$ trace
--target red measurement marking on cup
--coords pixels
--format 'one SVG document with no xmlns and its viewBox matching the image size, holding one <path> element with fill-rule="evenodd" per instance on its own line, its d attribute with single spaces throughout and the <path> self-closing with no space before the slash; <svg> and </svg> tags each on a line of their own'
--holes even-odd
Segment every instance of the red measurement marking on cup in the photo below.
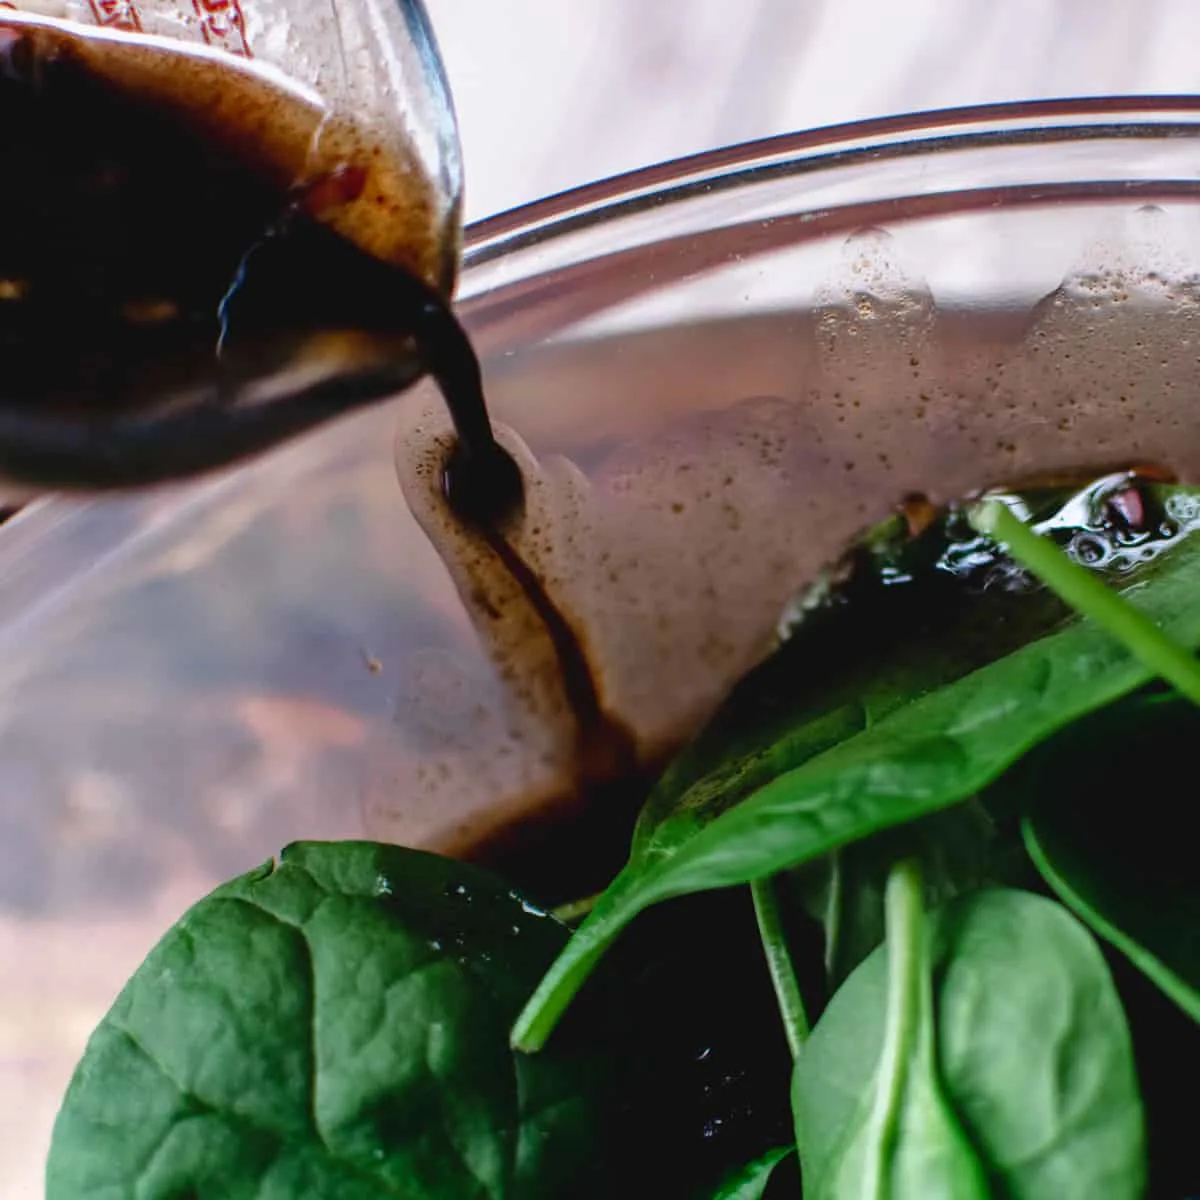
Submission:
<svg viewBox="0 0 1200 1200">
<path fill-rule="evenodd" d="M 194 9 L 200 20 L 202 33 L 206 43 L 228 53 L 248 58 L 253 57 L 246 33 L 244 16 L 238 0 L 192 0 Z"/>
<path fill-rule="evenodd" d="M 142 32 L 141 20 L 133 0 L 88 0 L 96 23 L 103 27 L 132 32 Z"/>
</svg>

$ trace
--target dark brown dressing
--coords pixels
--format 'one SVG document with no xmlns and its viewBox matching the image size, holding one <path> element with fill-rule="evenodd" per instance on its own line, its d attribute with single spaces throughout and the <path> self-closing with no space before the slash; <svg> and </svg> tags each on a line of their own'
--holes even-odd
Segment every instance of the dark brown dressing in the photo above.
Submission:
<svg viewBox="0 0 1200 1200">
<path fill-rule="evenodd" d="M 0 351 L 4 406 L 82 416 L 154 405 L 163 391 L 181 389 L 214 371 L 222 346 L 224 306 L 248 250 L 278 224 L 291 205 L 287 191 L 254 160 L 236 131 L 203 129 L 185 113 L 122 90 L 94 73 L 71 38 L 0 28 L 0 165 Z M 304 333 L 294 327 L 298 306 L 281 286 L 261 287 L 246 323 L 288 344 Z M 303 222 L 294 221 L 278 235 L 293 243 L 298 276 L 309 254 Z M 331 270 L 330 252 L 323 246 L 307 273 Z M 304 324 L 320 327 L 319 305 Z M 225 341 L 235 345 L 240 331 L 234 328 Z"/>
<path fill-rule="evenodd" d="M 478 367 L 441 291 L 450 285 L 433 266 L 424 276 L 413 265 L 437 262 L 436 229 L 422 185 L 365 132 L 330 124 L 315 100 L 276 81 L 172 50 L 98 38 L 0 15 L 0 475 L 44 487 L 120 487 L 174 478 L 228 463 L 360 405 L 387 398 L 429 369 L 444 387 L 465 451 L 483 479 L 495 474 L 495 446 L 478 385 Z M 368 247 L 390 247 L 387 261 Z"/>
<path fill-rule="evenodd" d="M 631 816 L 640 787 L 627 782 L 639 770 L 632 737 L 604 715 L 584 648 L 536 575 L 505 538 L 505 524 L 522 510 L 523 484 L 519 467 L 493 437 L 474 348 L 437 286 L 404 265 L 371 254 L 327 220 L 359 201 L 375 166 L 370 144 L 316 176 L 293 174 L 308 159 L 314 116 L 284 90 L 227 101 L 245 82 L 203 63 L 196 78 L 217 92 L 162 82 L 190 62 L 157 63 L 151 50 L 106 43 L 55 27 L 0 18 L 0 364 L 0 473 L 29 475 L 48 485 L 117 486 L 175 477 L 231 460 L 367 396 L 391 394 L 425 372 L 435 378 L 459 434 L 444 476 L 444 495 L 457 515 L 481 533 L 550 636 L 576 726 L 577 795 L 570 799 L 571 819 L 601 808 Z M 333 354 L 340 373 L 284 404 L 235 402 L 238 385 L 323 361 Z M 512 846 L 495 852 L 533 863 L 550 861 L 529 831 L 513 831 Z M 594 792 L 616 788 L 630 797 L 628 803 L 599 802 Z M 147 58 L 132 74 L 122 55 Z M 625 822 L 612 850 L 619 856 Z"/>
<path fill-rule="evenodd" d="M 595 683 L 595 672 L 578 635 L 535 573 L 505 537 L 505 525 L 519 513 L 524 490 L 518 466 L 497 443 L 489 453 L 471 455 L 460 438 L 443 470 L 443 491 L 450 506 L 479 533 L 538 618 L 553 647 L 566 698 L 575 722 L 571 792 L 542 805 L 535 814 L 471 848 L 470 857 L 519 882 L 523 889 L 547 903 L 563 902 L 604 886 L 620 866 L 627 852 L 630 826 L 657 772 L 640 763 L 633 734 L 603 710 Z M 469 390 L 478 387 L 478 367 L 469 370 L 466 356 L 475 357 L 465 335 L 459 350 L 461 370 L 452 377 L 436 376 L 450 410 L 483 406 L 482 390 L 472 397 Z"/>
</svg>

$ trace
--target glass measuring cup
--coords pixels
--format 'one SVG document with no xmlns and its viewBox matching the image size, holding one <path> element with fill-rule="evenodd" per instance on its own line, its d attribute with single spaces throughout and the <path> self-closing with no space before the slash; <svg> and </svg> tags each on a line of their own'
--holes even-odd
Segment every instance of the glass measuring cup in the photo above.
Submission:
<svg viewBox="0 0 1200 1200">
<path fill-rule="evenodd" d="M 455 123 L 438 54 L 420 0 L 340 0 L 335 4 L 229 0 L 23 0 L 0 7 L 0 157 L 24 185 L 0 197 L 0 338 L 7 369 L 0 381 L 0 481 L 37 488 L 122 486 L 193 473 L 239 457 L 408 385 L 426 366 L 414 340 L 424 313 L 453 292 L 461 240 L 461 175 Z"/>
</svg>

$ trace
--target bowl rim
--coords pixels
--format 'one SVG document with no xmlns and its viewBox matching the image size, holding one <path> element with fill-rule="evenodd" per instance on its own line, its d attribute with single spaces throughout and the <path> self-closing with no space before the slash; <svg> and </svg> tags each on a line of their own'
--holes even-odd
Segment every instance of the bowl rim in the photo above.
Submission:
<svg viewBox="0 0 1200 1200">
<path fill-rule="evenodd" d="M 1101 138 L 1200 138 L 1200 94 L 1134 94 L 981 104 L 883 116 L 774 135 L 684 156 L 610 176 L 547 196 L 470 224 L 464 232 L 463 273 L 522 249 L 552 242 L 559 236 L 684 198 L 761 179 L 898 156 L 917 156 L 982 146 L 998 147 Z M 193 507 L 205 507 L 255 467 L 253 462 L 223 472 L 106 499 L 45 494 L 28 501 L 0 530 L 5 552 L 22 567 L 0 582 L 0 643 L 23 634 L 28 622 L 44 619 L 70 592 L 81 576 L 138 542 L 145 533 L 168 525 Z M 46 559 L 40 543 L 58 541 L 74 535 L 90 548 L 85 558 Z M 963 192 L 931 195 L 930 216 L 939 204 L 962 211 Z M 993 204 L 991 192 L 972 196 L 976 207 Z M 284 446 L 268 457 L 300 453 L 297 446 Z M 1187 191 L 1200 192 L 1199 171 Z"/>
<path fill-rule="evenodd" d="M 546 240 L 700 193 L 709 193 L 776 176 L 849 165 L 856 161 L 918 156 L 980 148 L 1092 140 L 1200 137 L 1200 94 L 1134 94 L 1003 102 L 943 108 L 870 118 L 779 134 L 666 160 L 567 189 L 471 223 L 464 231 L 462 273 Z"/>
</svg>

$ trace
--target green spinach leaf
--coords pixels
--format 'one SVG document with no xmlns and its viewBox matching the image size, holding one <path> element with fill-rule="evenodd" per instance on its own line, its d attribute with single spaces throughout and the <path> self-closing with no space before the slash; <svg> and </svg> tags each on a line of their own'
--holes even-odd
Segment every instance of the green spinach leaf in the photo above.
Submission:
<svg viewBox="0 0 1200 1200">
<path fill-rule="evenodd" d="M 827 857 L 790 874 L 788 891 L 795 896 L 808 915 L 822 924 L 825 936 L 825 964 L 828 983 L 835 988 L 883 941 L 885 920 L 884 899 L 889 872 L 895 863 L 912 857 L 920 862 L 926 907 L 934 907 L 956 896 L 998 879 L 1003 872 L 997 858 L 995 826 L 980 801 L 972 799 L 945 811 L 878 834 L 834 851 Z"/>
<path fill-rule="evenodd" d="M 1190 807 L 1170 782 L 1190 779 L 1194 771 L 1194 748 L 1200 729 L 1200 715 L 1191 703 L 1172 695 L 1136 698 L 1109 711 L 1104 722 L 1088 722 L 1028 761 L 1004 787 L 1035 798 L 1021 826 L 1029 854 L 1054 892 L 1101 936 L 1123 953 L 1194 1020 L 1200 1022 L 1200 887 Z"/>
<path fill-rule="evenodd" d="M 991 498 L 970 507 L 970 521 L 981 533 L 998 538 L 1014 557 L 1081 615 L 1116 638 L 1154 674 L 1200 705 L 1200 668 L 1190 647 L 1183 646 L 1088 569 L 1024 523 L 1003 500 Z"/>
<path fill-rule="evenodd" d="M 796 1149 L 793 1145 L 774 1149 L 755 1161 L 732 1172 L 724 1179 L 713 1196 L 713 1200 L 761 1200 L 776 1167 Z"/>
<path fill-rule="evenodd" d="M 1079 622 L 1039 639 L 933 692 L 912 696 L 857 733 L 761 784 L 752 795 L 708 821 L 685 802 L 643 833 L 629 861 L 597 903 L 534 994 L 513 1028 L 513 1044 L 531 1051 L 541 1046 L 579 987 L 619 932 L 648 906 L 690 892 L 744 883 L 813 861 L 841 847 L 962 802 L 982 789 L 1034 746 L 1075 721 L 1144 685 L 1152 670 L 1092 623 Z M 1124 589 L 1124 595 L 1175 640 L 1190 647 L 1200 644 L 1200 608 L 1194 602 L 1200 571 L 1200 537 L 1178 545 L 1150 575 Z"/>
<path fill-rule="evenodd" d="M 660 847 L 655 833 L 669 820 L 671 843 L 700 828 L 775 777 L 880 722 L 898 708 L 993 661 L 1063 624 L 1074 615 L 1049 591 L 1014 592 L 999 588 L 979 592 L 931 565 L 943 543 L 933 532 L 895 551 L 894 568 L 917 577 L 911 584 L 883 586 L 872 560 L 862 565 L 847 587 L 842 602 L 812 611 L 788 640 L 736 687 L 708 726 L 665 771 L 648 798 L 635 829 L 630 858 L 653 857 Z"/>
<path fill-rule="evenodd" d="M 1080 618 L 1049 588 L 1011 585 L 1025 570 L 980 535 L 950 547 L 948 529 L 969 526 L 965 513 L 953 512 L 919 536 L 861 556 L 865 563 L 847 586 L 841 603 L 815 609 L 771 657 L 742 681 L 699 737 L 671 764 L 649 796 L 635 830 L 630 859 L 652 858 L 666 851 L 779 775 L 879 723 L 895 711 Z M 1123 574 L 1108 577 L 1118 595 L 1157 589 L 1173 577 L 1195 579 L 1200 572 L 1200 539 L 1144 544 L 1128 562 Z M 946 569 L 949 558 L 982 558 L 1009 583 L 979 590 Z M 1145 503 L 1152 511 L 1193 511 L 1198 500 L 1189 488 L 1145 488 Z M 1031 501 L 1049 529 L 1067 520 L 1035 495 Z M 903 585 L 883 584 L 883 575 L 908 579 Z M 1079 496 L 1067 500 L 1063 513 L 1079 508 Z"/>
<path fill-rule="evenodd" d="M 840 1127 L 812 1119 L 812 1109 L 822 1107 L 826 1090 L 845 1081 L 828 1078 L 831 1051 L 840 1059 L 845 1037 L 836 1018 L 823 1018 L 797 1058 L 792 1095 L 806 1194 L 814 1200 L 984 1200 L 989 1194 L 985 1168 L 944 1096 L 936 1060 L 930 967 L 922 882 L 914 861 L 894 867 L 887 884 L 887 968 L 882 1012 L 859 1013 L 879 1028 L 878 1056 L 870 1077 L 861 1081 L 849 1119 Z"/>
<path fill-rule="evenodd" d="M 932 930 L 934 1038 L 940 1092 L 985 1168 L 991 1194 L 1019 1200 L 1140 1200 L 1145 1188 L 1146 1154 L 1142 1111 L 1129 1032 L 1121 1005 L 1099 948 L 1083 926 L 1055 902 L 1016 890 L 990 889 L 963 897 L 928 915 Z M 861 1127 L 861 1097 L 877 1085 L 893 1016 L 892 946 L 875 951 L 838 991 L 813 1031 L 796 1066 L 793 1094 L 798 1142 L 806 1178 L 833 1179 L 845 1157 L 848 1136 Z M 933 1189 L 873 1193 L 880 1196 L 934 1195 Z M 896 1123 L 895 1154 L 907 1136 L 903 1123 Z"/>
<path fill-rule="evenodd" d="M 352 1200 L 553 1197 L 604 1193 L 590 1095 L 597 1075 L 584 1059 L 555 1054 L 542 1061 L 512 1054 L 505 1035 L 520 1004 L 568 934 L 478 869 L 421 853 L 365 843 L 295 844 L 272 862 L 218 889 L 191 909 L 154 949 L 93 1035 L 71 1083 L 56 1125 L 47 1174 L 49 1200 L 175 1197 Z"/>
<path fill-rule="evenodd" d="M 1036 586 L 1025 568 L 972 528 L 965 510 L 951 510 L 912 538 L 903 520 L 895 519 L 870 532 L 846 559 L 855 569 L 819 603 L 810 606 L 774 653 L 739 684 L 700 736 L 671 764 L 649 796 L 635 831 L 630 858 L 655 854 L 654 831 L 666 820 L 675 819 L 670 842 L 705 824 L 779 774 L 879 722 L 895 710 L 1079 618 L 1051 589 Z M 1198 495 L 1190 488 L 1141 485 L 1138 504 L 1149 526 L 1137 535 L 1115 529 L 1104 511 L 1112 484 L 1103 482 L 1078 494 L 1052 490 L 1024 493 L 1021 499 L 1039 529 L 1060 544 L 1080 544 L 1114 565 L 1108 577 L 1122 592 L 1153 583 L 1160 574 L 1194 571 L 1198 554 L 1182 534 L 1198 526 Z"/>
</svg>

